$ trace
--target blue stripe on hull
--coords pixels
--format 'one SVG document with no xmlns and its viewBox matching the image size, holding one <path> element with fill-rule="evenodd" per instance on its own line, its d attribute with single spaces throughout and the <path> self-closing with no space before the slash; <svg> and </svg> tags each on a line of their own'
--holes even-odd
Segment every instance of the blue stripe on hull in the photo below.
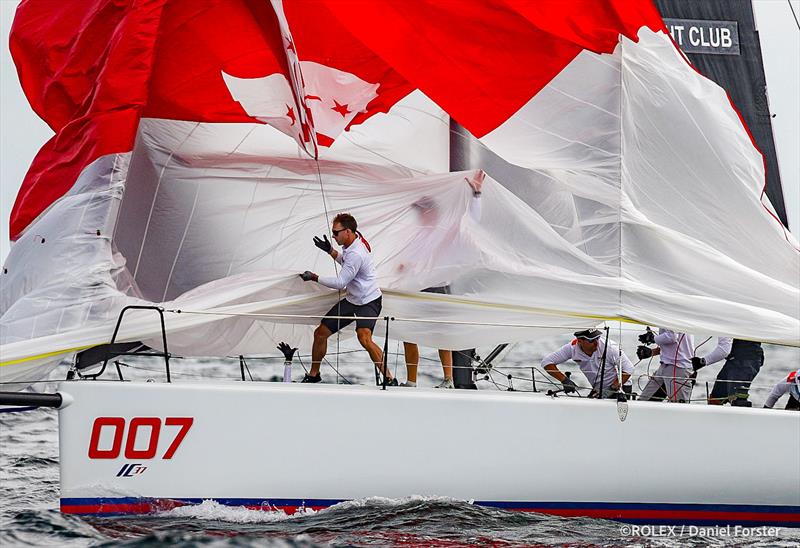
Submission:
<svg viewBox="0 0 800 548">
<path fill-rule="evenodd" d="M 475 501 L 476 505 L 508 510 L 534 512 L 564 516 L 585 516 L 641 524 L 668 525 L 727 525 L 800 527 L 800 506 L 704 504 L 633 503 L 489 501 Z M 158 499 L 129 497 L 104 498 L 61 498 L 61 509 L 66 513 L 89 515 L 110 515 L 139 514 L 164 510 L 178 506 L 199 504 L 208 499 L 225 506 L 240 506 L 263 510 L 282 509 L 292 512 L 301 507 L 316 509 L 325 508 L 345 501 L 341 499 L 222 498 L 216 499 L 190 498 L 162 498 Z"/>
</svg>

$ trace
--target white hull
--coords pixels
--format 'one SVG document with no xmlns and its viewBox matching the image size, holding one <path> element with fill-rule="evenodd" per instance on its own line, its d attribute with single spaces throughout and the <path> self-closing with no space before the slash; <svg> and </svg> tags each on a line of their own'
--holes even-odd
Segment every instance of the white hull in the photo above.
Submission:
<svg viewBox="0 0 800 548">
<path fill-rule="evenodd" d="M 375 496 L 396 498 L 414 495 L 446 496 L 504 508 L 655 523 L 721 523 L 800 525 L 800 413 L 755 409 L 630 402 L 626 420 L 620 420 L 616 402 L 516 393 L 393 388 L 383 391 L 376 387 L 266 383 L 164 384 L 81 381 L 61 383 L 60 391 L 71 403 L 60 410 L 61 506 L 64 512 L 97 514 L 146 512 L 212 498 L 226 504 L 263 508 L 325 507 L 344 500 Z"/>
</svg>

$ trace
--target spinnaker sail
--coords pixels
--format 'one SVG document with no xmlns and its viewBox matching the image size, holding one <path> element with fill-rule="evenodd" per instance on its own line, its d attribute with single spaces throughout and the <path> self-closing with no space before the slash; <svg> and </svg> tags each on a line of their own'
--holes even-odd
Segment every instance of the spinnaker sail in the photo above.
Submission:
<svg viewBox="0 0 800 548">
<path fill-rule="evenodd" d="M 13 52 L 27 96 L 57 133 L 33 163 L 12 215 L 13 247 L 6 262 L 0 296 L 3 355 L 0 380 L 25 383 L 47 374 L 59 358 L 83 348 L 108 342 L 118 313 L 125 304 L 151 303 L 183 312 L 167 314 L 170 350 L 187 355 L 263 352 L 287 337 L 299 344 L 338 295 L 299 281 L 295 273 L 310 268 L 325 274 L 334 267 L 309 244 L 313 235 L 325 232 L 334 213 L 350 210 L 372 245 L 394 337 L 437 347 L 461 347 L 529 339 L 542 332 L 623 320 L 799 346 L 800 342 L 800 253 L 795 239 L 775 219 L 764 187 L 764 162 L 724 91 L 695 71 L 672 42 L 650 1 L 575 3 L 480 2 L 414 3 L 226 0 L 133 2 L 117 13 L 117 2 L 97 0 L 69 10 L 77 25 L 63 28 L 49 3 L 31 1 L 20 6 L 12 33 Z M 479 221 L 469 214 L 469 172 L 448 173 L 450 116 L 475 135 L 475 167 L 488 171 Z M 139 340 L 158 348 L 159 324 L 143 312 L 122 328 L 120 340 Z M 419 294 L 424 287 L 449 283 L 452 295 Z M 112 45 L 100 50 L 89 38 L 99 33 Z M 68 54 L 56 54 L 55 40 L 69 42 Z M 47 64 L 32 62 L 41 51 L 51 55 Z"/>
</svg>

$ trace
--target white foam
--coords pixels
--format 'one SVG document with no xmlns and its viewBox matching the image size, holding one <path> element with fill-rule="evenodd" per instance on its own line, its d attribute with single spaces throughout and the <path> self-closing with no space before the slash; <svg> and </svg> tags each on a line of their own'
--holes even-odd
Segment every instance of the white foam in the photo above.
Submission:
<svg viewBox="0 0 800 548">
<path fill-rule="evenodd" d="M 369 506 L 381 506 L 385 507 L 400 506 L 412 502 L 438 502 L 455 503 L 466 502 L 462 500 L 443 496 L 434 496 L 413 495 L 399 498 L 373 497 L 369 497 L 346 501 L 333 505 L 328 509 L 340 509 L 355 508 Z"/>
<path fill-rule="evenodd" d="M 262 509 L 252 509 L 241 506 L 229 506 L 221 504 L 213 500 L 204 500 L 201 504 L 183 506 L 159 513 L 161 517 L 177 517 L 236 523 L 268 523 L 279 522 L 317 513 L 317 511 L 307 508 L 299 508 L 295 513 L 290 515 L 279 509 L 266 506 Z M 465 502 L 451 497 L 414 495 L 400 498 L 370 497 L 341 502 L 326 509 L 318 510 L 324 512 L 331 509 L 340 509 L 359 508 L 369 506 L 393 507 L 413 502 Z"/>
<path fill-rule="evenodd" d="M 298 509 L 296 513 L 289 515 L 282 510 L 276 509 L 251 509 L 241 506 L 227 506 L 212 500 L 204 500 L 201 504 L 181 506 L 158 514 L 163 517 L 186 517 L 204 520 L 222 521 L 234 523 L 266 523 L 279 522 L 315 513 L 315 511 L 307 508 Z"/>
</svg>

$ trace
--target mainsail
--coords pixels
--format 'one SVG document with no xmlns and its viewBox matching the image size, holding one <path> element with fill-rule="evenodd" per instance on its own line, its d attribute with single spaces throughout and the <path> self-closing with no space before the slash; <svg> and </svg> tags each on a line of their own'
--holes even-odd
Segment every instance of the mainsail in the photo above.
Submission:
<svg viewBox="0 0 800 548">
<path fill-rule="evenodd" d="M 651 2 L 537 3 L 497 0 L 476 3 L 281 1 L 228 0 L 132 2 L 115 12 L 118 2 L 95 0 L 78 9 L 31 1 L 20 6 L 12 33 L 13 51 L 26 95 L 57 133 L 34 161 L 12 213 L 13 247 L 5 265 L 0 305 L 1 381 L 27 382 L 47 374 L 62 356 L 108 341 L 120 309 L 127 304 L 155 304 L 178 312 L 166 314 L 171 351 L 187 355 L 261 353 L 283 338 L 305 344 L 315 320 L 338 296 L 300 281 L 295 274 L 308 268 L 324 274 L 334 266 L 310 244 L 312 236 L 327 231 L 333 213 L 350 210 L 373 245 L 392 337 L 438 347 L 460 347 L 530 339 L 543 332 L 621 320 L 800 346 L 800 251 L 763 194 L 764 162 L 724 91 L 692 69 L 670 39 Z M 469 172 L 448 173 L 450 116 L 475 136 L 476 166 L 488 171 L 479 222 L 470 215 Z M 158 348 L 159 322 L 143 312 L 124 324 L 118 340 L 142 340 Z M 423 287 L 450 284 L 453 295 L 420 294 Z M 106 48 L 86 38 L 103 35 Z"/>
</svg>

